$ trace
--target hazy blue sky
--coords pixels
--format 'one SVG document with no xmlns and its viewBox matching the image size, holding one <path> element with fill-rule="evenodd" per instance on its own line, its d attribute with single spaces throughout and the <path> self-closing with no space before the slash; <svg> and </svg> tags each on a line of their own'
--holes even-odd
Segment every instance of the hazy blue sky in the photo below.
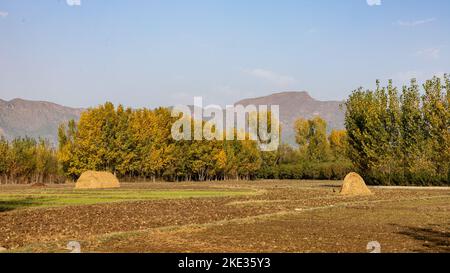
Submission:
<svg viewBox="0 0 450 273">
<path fill-rule="evenodd" d="M 94 106 L 107 100 L 133 107 L 168 105 L 183 103 L 193 104 L 193 95 L 203 95 L 207 103 L 223 104 L 232 103 L 242 98 L 259 96 L 281 91 L 306 90 L 315 98 L 326 100 L 346 98 L 350 91 L 360 86 L 372 87 L 376 78 L 384 79 L 393 78 L 399 86 L 412 77 L 423 79 L 437 73 L 450 72 L 450 0 L 369 0 L 270 0 L 187 0 L 171 1 L 81 0 L 81 5 L 76 5 L 78 0 L 54 0 L 0 0 L 0 98 L 9 100 L 16 97 L 38 100 L 46 100 L 70 106 Z"/>
</svg>

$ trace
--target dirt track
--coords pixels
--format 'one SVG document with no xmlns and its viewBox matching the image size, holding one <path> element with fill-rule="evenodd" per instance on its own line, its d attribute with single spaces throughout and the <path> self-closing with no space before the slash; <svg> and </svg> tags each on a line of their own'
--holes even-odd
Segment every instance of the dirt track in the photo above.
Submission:
<svg viewBox="0 0 450 273">
<path fill-rule="evenodd" d="M 367 197 L 342 197 L 337 194 L 338 182 L 303 182 L 267 181 L 263 182 L 170 183 L 128 184 L 124 188 L 180 189 L 243 188 L 255 190 L 261 194 L 235 197 L 199 198 L 112 203 L 108 204 L 32 209 L 20 209 L 0 213 L 0 245 L 14 251 L 66 251 L 65 246 L 69 240 L 80 241 L 84 251 L 125 252 L 211 252 L 365 252 L 368 241 L 379 241 L 386 252 L 450 252 L 450 189 L 429 190 L 423 189 L 373 189 L 375 195 Z M 3 192 L 12 188 L 0 187 Z"/>
</svg>

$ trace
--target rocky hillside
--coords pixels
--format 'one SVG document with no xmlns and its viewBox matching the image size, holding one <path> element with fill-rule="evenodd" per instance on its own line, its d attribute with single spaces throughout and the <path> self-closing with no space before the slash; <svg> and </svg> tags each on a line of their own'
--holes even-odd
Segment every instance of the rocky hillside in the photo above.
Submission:
<svg viewBox="0 0 450 273">
<path fill-rule="evenodd" d="M 66 107 L 49 102 L 35 101 L 31 101 L 20 99 L 16 99 L 9 101 L 0 100 L 0 134 L 9 139 L 21 136 L 28 136 L 36 138 L 42 137 L 50 140 L 53 144 L 57 144 L 57 129 L 60 124 L 66 122 L 71 119 L 78 119 L 83 109 L 78 109 Z M 247 99 L 237 102 L 236 105 L 240 104 L 245 106 L 250 104 L 259 105 L 280 105 L 280 121 L 282 125 L 282 137 L 283 141 L 291 144 L 295 143 L 293 128 L 295 120 L 300 117 L 307 118 L 311 118 L 317 115 L 320 116 L 326 120 L 330 128 L 344 128 L 344 111 L 341 107 L 341 102 L 335 101 L 319 101 L 314 99 L 306 92 L 284 92 L 263 97 Z"/>
<path fill-rule="evenodd" d="M 9 139 L 21 136 L 27 136 L 35 138 L 41 137 L 50 140 L 53 144 L 57 144 L 57 129 L 60 124 L 66 122 L 71 119 L 78 119 L 83 109 L 78 109 L 66 107 L 49 102 L 31 101 L 20 99 L 14 99 L 10 101 L 5 101 L 0 99 L 0 134 Z"/>
<path fill-rule="evenodd" d="M 311 118 L 315 116 L 319 116 L 326 120 L 330 130 L 333 129 L 344 129 L 345 110 L 342 106 L 343 102 L 335 101 L 320 101 L 313 98 L 306 92 L 282 92 L 263 97 L 247 99 L 235 103 L 246 106 L 250 104 L 257 105 L 280 105 L 280 121 L 282 128 L 282 137 L 283 141 L 291 144 L 295 144 L 295 139 L 293 127 L 295 122 L 298 118 Z"/>
</svg>

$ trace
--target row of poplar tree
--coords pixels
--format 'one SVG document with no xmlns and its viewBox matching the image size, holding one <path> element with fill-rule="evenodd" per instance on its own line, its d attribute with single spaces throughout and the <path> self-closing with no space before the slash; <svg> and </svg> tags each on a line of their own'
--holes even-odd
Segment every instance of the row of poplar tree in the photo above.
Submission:
<svg viewBox="0 0 450 273">
<path fill-rule="evenodd" d="M 63 182 L 64 180 L 61 174 L 57 157 L 57 152 L 51 146 L 48 141 L 42 140 L 37 141 L 30 138 L 19 138 L 9 142 L 5 138 L 0 138 L 0 183 L 6 184 L 11 183 L 50 183 Z"/>
<path fill-rule="evenodd" d="M 144 109 L 125 109 L 120 104 L 116 109 L 112 103 L 107 103 L 96 108 L 89 109 L 82 114 L 78 124 L 71 122 L 66 126 L 59 127 L 59 157 L 63 172 L 72 178 L 77 178 L 84 170 L 105 170 L 114 173 L 122 179 L 135 180 L 153 180 L 162 179 L 170 181 L 178 181 L 232 179 L 252 179 L 262 163 L 258 147 L 254 141 L 174 141 L 171 135 L 171 126 L 178 118 L 172 117 L 170 109 L 160 108 L 154 110 Z"/>
<path fill-rule="evenodd" d="M 322 178 L 326 179 L 341 178 L 344 172 L 338 174 L 331 168 L 336 166 L 317 165 L 316 171 L 307 172 L 320 161 L 329 161 L 332 157 L 326 133 L 326 123 L 319 118 L 306 122 L 308 126 L 320 121 L 321 126 L 318 131 L 311 126 L 311 133 L 297 138 L 304 138 L 304 147 L 314 147 L 314 149 L 305 148 L 305 152 L 311 152 L 311 156 L 302 157 L 300 152 L 282 146 L 278 151 L 270 152 L 262 152 L 256 141 L 248 140 L 240 141 L 236 140 L 228 141 L 213 140 L 191 141 L 186 140 L 174 141 L 171 135 L 171 126 L 178 119 L 171 116 L 170 108 L 159 108 L 154 110 L 144 109 L 125 109 L 120 105 L 116 108 L 113 104 L 107 103 L 96 108 L 91 108 L 83 113 L 78 123 L 72 121 L 59 127 L 59 160 L 63 171 L 68 177 L 75 179 L 85 170 L 105 170 L 114 173 L 123 180 L 145 180 L 194 181 L 236 179 L 274 178 Z M 315 151 L 316 147 L 314 143 L 318 138 L 326 155 L 321 155 L 322 151 Z M 294 165 L 298 168 L 294 175 L 285 170 L 296 168 L 284 165 Z M 310 165 L 303 168 L 297 163 L 303 160 L 308 161 Z M 289 161 L 287 154 L 294 154 L 296 163 Z M 326 146 L 322 146 L 322 136 Z M 323 171 L 327 167 L 330 171 Z M 335 154 L 343 154 L 342 151 Z"/>
<path fill-rule="evenodd" d="M 443 80 L 435 78 L 426 82 L 422 89 L 414 80 L 400 92 L 390 83 L 385 87 L 381 87 L 378 81 L 376 90 L 355 89 L 346 102 L 346 130 L 334 130 L 329 133 L 326 122 L 319 117 L 310 120 L 300 119 L 295 123 L 297 148 L 282 143 L 276 152 L 261 152 L 256 141 L 174 141 L 171 136 L 171 127 L 177 118 L 171 117 L 170 109 L 166 108 L 133 110 L 107 103 L 83 112 L 78 122 L 72 121 L 60 126 L 58 131 L 59 141 L 57 150 L 46 141 L 22 138 L 11 141 L 0 139 L 0 183 L 60 182 L 68 178 L 74 180 L 85 170 L 102 170 L 114 173 L 123 180 L 147 180 L 192 181 L 235 179 L 341 179 L 352 170 L 359 171 L 368 183 L 387 185 L 450 185 L 450 80 L 446 75 Z"/>
<path fill-rule="evenodd" d="M 401 185 L 413 184 L 418 185 L 450 185 L 450 78 L 446 74 L 443 79 L 435 77 L 424 84 L 422 94 L 419 86 L 416 81 L 412 80 L 410 85 L 405 87 L 400 91 L 392 85 L 392 81 L 385 87 L 381 87 L 378 81 L 376 90 L 355 90 L 346 102 L 346 127 L 348 134 L 348 156 L 370 184 Z"/>
<path fill-rule="evenodd" d="M 298 149 L 285 144 L 279 146 L 279 150 L 272 152 L 262 152 L 255 141 L 174 141 L 171 136 L 171 127 L 174 120 L 169 109 L 161 108 L 155 110 L 141 109 L 137 110 L 125 109 L 121 106 L 115 108 L 110 102 L 98 107 L 87 110 L 82 115 L 79 122 L 71 121 L 60 126 L 58 133 L 59 139 L 58 149 L 54 149 L 47 141 L 28 138 L 19 138 L 10 142 L 0 138 L 0 183 L 43 183 L 64 182 L 66 178 L 74 180 L 85 170 L 100 170 L 113 172 L 123 180 L 149 180 L 188 181 L 195 180 L 252 179 L 258 178 L 273 179 L 341 179 L 351 168 L 349 161 L 345 159 L 345 131 L 334 131 L 327 137 L 326 122 L 318 117 L 312 120 L 298 120 L 296 126 L 298 133 L 297 140 L 302 148 Z"/>
</svg>

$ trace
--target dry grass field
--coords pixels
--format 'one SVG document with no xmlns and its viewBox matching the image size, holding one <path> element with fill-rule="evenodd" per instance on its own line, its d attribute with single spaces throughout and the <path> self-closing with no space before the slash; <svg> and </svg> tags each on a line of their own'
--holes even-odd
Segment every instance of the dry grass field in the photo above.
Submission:
<svg viewBox="0 0 450 273">
<path fill-rule="evenodd" d="M 69 241 L 79 241 L 82 252 L 285 252 L 367 252 L 366 245 L 372 241 L 379 241 L 382 252 L 450 252 L 450 188 L 371 188 L 375 195 L 362 197 L 343 197 L 338 194 L 341 182 L 321 181 L 229 181 L 224 182 L 190 183 L 123 183 L 121 189 L 107 190 L 74 190 L 72 185 L 57 185 L 38 188 L 22 185 L 0 186 L 0 246 L 6 248 L 8 252 L 68 252 L 66 246 Z"/>
</svg>

